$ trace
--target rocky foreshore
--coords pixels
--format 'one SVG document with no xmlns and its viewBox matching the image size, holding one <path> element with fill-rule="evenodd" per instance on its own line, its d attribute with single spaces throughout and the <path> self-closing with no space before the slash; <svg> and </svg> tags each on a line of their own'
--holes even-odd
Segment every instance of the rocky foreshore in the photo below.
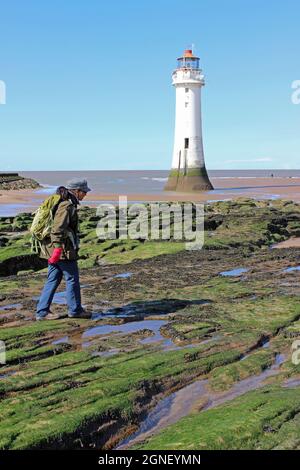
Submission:
<svg viewBox="0 0 300 470">
<path fill-rule="evenodd" d="M 0 220 L 1 245 L 0 250 L 1 287 L 0 306 L 0 338 L 6 345 L 6 364 L 0 367 L 0 449 L 114 448 L 120 445 L 145 449 L 300 449 L 299 421 L 300 417 L 300 366 L 293 362 L 291 347 L 295 338 L 300 337 L 300 317 L 299 302 L 300 288 L 299 247 L 272 249 L 275 244 L 300 235 L 300 206 L 289 201 L 259 201 L 241 199 L 236 201 L 217 202 L 206 206 L 204 246 L 202 250 L 187 251 L 184 242 L 176 240 L 119 239 L 103 241 L 96 236 L 98 217 L 94 209 L 80 208 L 81 235 L 80 266 L 83 303 L 93 314 L 92 320 L 73 320 L 65 318 L 66 300 L 63 284 L 55 297 L 51 311 L 60 313 L 62 317 L 59 321 L 34 322 L 35 306 L 46 276 L 44 266 L 38 266 L 30 249 L 28 228 L 33 216 L 26 213 Z"/>
</svg>

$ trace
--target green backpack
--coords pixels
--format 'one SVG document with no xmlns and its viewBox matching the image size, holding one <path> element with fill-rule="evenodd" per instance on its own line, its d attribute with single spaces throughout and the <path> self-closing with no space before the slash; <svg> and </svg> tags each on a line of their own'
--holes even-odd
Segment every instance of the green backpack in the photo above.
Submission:
<svg viewBox="0 0 300 470">
<path fill-rule="evenodd" d="M 55 213 L 59 203 L 61 202 L 61 195 L 55 194 L 48 197 L 35 212 L 34 218 L 32 224 L 30 228 L 31 238 L 31 251 L 34 253 L 40 253 L 41 249 L 42 242 L 45 238 L 50 236 L 50 234 L 54 218 Z"/>
</svg>

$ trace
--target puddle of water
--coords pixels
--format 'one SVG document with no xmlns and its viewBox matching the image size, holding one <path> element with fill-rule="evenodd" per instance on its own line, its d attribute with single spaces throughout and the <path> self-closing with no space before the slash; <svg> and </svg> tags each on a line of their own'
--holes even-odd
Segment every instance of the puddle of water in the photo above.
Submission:
<svg viewBox="0 0 300 470">
<path fill-rule="evenodd" d="M 284 363 L 285 359 L 285 355 L 283 354 L 276 354 L 275 361 L 275 366 L 279 366 Z"/>
<path fill-rule="evenodd" d="M 149 337 L 141 340 L 140 343 L 146 345 L 151 344 L 162 341 L 161 346 L 165 352 L 166 351 L 172 349 L 181 349 L 181 347 L 179 347 L 175 346 L 172 340 L 168 338 L 164 338 L 160 333 L 159 331 L 156 331 L 154 335 L 154 336 Z"/>
<path fill-rule="evenodd" d="M 183 417 L 190 413 L 195 402 L 205 393 L 208 380 L 201 380 L 189 385 L 160 401 L 155 408 L 151 411 L 146 419 L 141 425 L 139 430 L 131 436 L 122 441 L 118 446 L 117 449 L 122 449 L 129 444 L 133 444 L 142 440 L 156 432 L 157 432 L 176 422 Z"/>
<path fill-rule="evenodd" d="M 218 341 L 221 337 L 221 335 L 216 335 L 212 337 L 201 341 L 199 342 L 181 345 L 176 345 L 178 346 L 173 345 L 172 349 L 175 350 L 181 350 L 187 348 L 187 349 L 196 347 L 200 346 L 213 342 Z M 167 348 L 168 350 L 170 349 L 168 348 Z"/>
<path fill-rule="evenodd" d="M 300 385 L 300 378 L 293 378 L 286 380 L 282 385 L 283 387 L 288 388 L 299 387 Z"/>
<path fill-rule="evenodd" d="M 161 347 L 163 351 L 172 351 L 177 350 L 188 349 L 198 347 L 211 342 L 218 341 L 221 337 L 220 335 L 216 335 L 203 341 L 186 344 L 178 345 L 174 344 L 174 342 L 169 338 L 165 338 L 159 333 L 151 337 L 144 339 L 140 341 L 142 344 L 150 344 L 161 341 L 160 346 Z"/>
<path fill-rule="evenodd" d="M 256 348 L 255 352 L 256 351 L 262 348 L 269 348 L 270 344 L 270 340 L 268 339 L 266 339 L 261 345 L 260 347 Z M 240 360 L 240 361 L 244 361 L 246 359 L 251 356 L 254 351 L 252 351 L 248 354 L 245 354 Z M 276 355 L 275 360 L 275 362 L 276 364 L 277 356 L 281 356 L 280 355 Z"/>
<path fill-rule="evenodd" d="M 64 336 L 64 337 L 58 339 L 52 342 L 53 345 L 65 343 L 69 343 L 69 338 L 68 336 Z"/>
<path fill-rule="evenodd" d="M 113 278 L 122 278 L 122 279 L 131 277 L 134 274 L 131 272 L 123 272 L 125 273 L 121 273 L 113 276 Z"/>
<path fill-rule="evenodd" d="M 155 334 L 150 337 L 139 339 L 140 344 L 145 345 L 153 344 L 157 343 L 162 350 L 165 351 L 193 348 L 219 339 L 219 335 L 200 342 L 181 345 L 175 345 L 172 339 L 163 337 L 160 332 L 160 328 L 168 323 L 166 320 L 141 320 L 118 325 L 101 325 L 90 328 L 82 334 L 82 338 L 86 338 L 87 340 L 82 342 L 82 347 L 85 348 L 92 346 L 92 342 L 87 339 L 91 337 L 100 335 L 104 337 L 112 333 L 119 335 L 126 333 L 131 334 L 146 329 L 150 330 Z M 67 335 L 52 342 L 53 344 L 70 343 L 69 338 Z M 110 352 L 116 350 L 111 350 L 103 352 L 97 352 L 91 353 L 94 355 L 106 356 L 110 355 Z"/>
<path fill-rule="evenodd" d="M 219 274 L 222 276 L 231 276 L 235 277 L 236 276 L 240 276 L 240 275 L 249 271 L 249 269 L 245 268 L 239 268 L 228 271 L 220 272 Z"/>
<path fill-rule="evenodd" d="M 178 350 L 186 348 L 191 348 L 219 339 L 216 337 L 201 342 L 181 345 L 175 345 L 172 339 L 163 337 L 160 332 L 161 327 L 167 324 L 167 321 L 163 320 L 141 320 L 119 325 L 104 325 L 93 327 L 84 332 L 82 336 L 86 338 L 87 337 L 98 335 L 107 335 L 111 333 L 121 334 L 126 333 L 134 333 L 146 329 L 150 330 L 155 334 L 150 337 L 144 338 L 140 340 L 140 344 L 147 345 L 157 343 L 159 344 L 163 351 Z"/>
<path fill-rule="evenodd" d="M 291 267 L 287 268 L 282 272 L 288 272 L 286 273 L 296 271 L 300 271 L 300 266 L 294 266 L 296 267 Z"/>
<path fill-rule="evenodd" d="M 0 380 L 6 379 L 7 378 L 16 374 L 16 371 L 11 371 L 9 372 L 8 372 L 4 374 L 0 374 Z"/>
<path fill-rule="evenodd" d="M 66 336 L 59 338 L 51 343 L 52 345 L 65 344 L 70 344 L 74 343 L 77 344 L 77 340 L 74 338 L 69 338 L 69 336 Z M 81 345 L 82 348 L 87 348 L 91 346 L 92 344 L 92 342 L 88 341 L 86 342 L 82 342 Z"/>
<path fill-rule="evenodd" d="M 207 410 L 223 403 L 230 401 L 239 396 L 263 386 L 264 382 L 267 378 L 277 374 L 279 371 L 279 366 L 285 361 L 285 355 L 278 354 L 273 365 L 258 375 L 247 378 L 236 383 L 230 390 L 220 393 L 216 393 L 208 389 L 209 379 L 202 379 L 191 384 L 161 400 L 153 410 L 148 415 L 146 419 L 142 422 L 138 431 L 124 440 L 118 445 L 117 449 L 121 449 L 126 448 L 130 445 L 143 441 L 150 436 L 154 435 L 193 411 L 198 404 L 206 402 L 201 410 Z"/>
<path fill-rule="evenodd" d="M 98 335 L 106 335 L 112 333 L 120 333 L 118 334 L 127 333 L 132 333 L 137 332 L 142 329 L 148 329 L 153 331 L 157 337 L 161 337 L 163 339 L 158 330 L 168 322 L 161 320 L 142 320 L 144 321 L 131 322 L 119 325 L 102 325 L 90 328 L 83 333 L 82 337 L 88 337 Z"/>
<path fill-rule="evenodd" d="M 9 304 L 4 306 L 0 306 L 0 310 L 4 310 L 17 309 L 22 308 L 22 304 L 20 303 L 17 303 L 13 304 Z"/>
</svg>

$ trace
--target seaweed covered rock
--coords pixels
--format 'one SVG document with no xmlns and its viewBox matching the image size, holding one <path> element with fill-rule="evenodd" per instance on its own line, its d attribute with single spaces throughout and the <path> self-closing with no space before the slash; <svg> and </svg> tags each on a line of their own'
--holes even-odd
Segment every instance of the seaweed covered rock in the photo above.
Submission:
<svg viewBox="0 0 300 470">
<path fill-rule="evenodd" d="M 33 179 L 20 176 L 18 173 L 0 173 L 0 189 L 4 190 L 8 190 L 31 189 L 35 189 L 41 187 L 39 183 Z"/>
</svg>

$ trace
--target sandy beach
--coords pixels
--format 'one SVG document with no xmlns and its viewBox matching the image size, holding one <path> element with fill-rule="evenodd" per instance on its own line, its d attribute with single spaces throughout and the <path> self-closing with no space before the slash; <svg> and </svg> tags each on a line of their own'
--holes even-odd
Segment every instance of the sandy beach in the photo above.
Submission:
<svg viewBox="0 0 300 470">
<path fill-rule="evenodd" d="M 106 192 L 94 191 L 88 194 L 83 203 L 89 206 L 95 206 L 102 202 L 118 202 L 119 196 L 127 196 L 128 201 L 132 202 L 147 201 L 181 201 L 183 200 L 205 202 L 217 200 L 228 200 L 235 199 L 239 197 L 247 197 L 259 199 L 285 199 L 292 200 L 296 202 L 300 202 L 300 178 L 296 177 L 290 178 L 277 177 L 269 178 L 231 178 L 227 177 L 223 178 L 211 178 L 214 187 L 214 191 L 208 191 L 196 194 L 159 191 L 151 194 L 139 192 L 126 194 L 126 191 L 122 192 L 120 187 L 120 192 Z M 51 188 L 46 188 L 43 190 L 35 190 L 31 189 L 17 190 L 0 190 L 0 215 L 14 215 L 18 212 L 28 212 L 36 209 L 39 205 L 51 192 Z"/>
<path fill-rule="evenodd" d="M 279 243 L 273 246 L 272 248 L 276 249 L 287 248 L 300 248 L 300 237 L 294 237 Z"/>
</svg>

